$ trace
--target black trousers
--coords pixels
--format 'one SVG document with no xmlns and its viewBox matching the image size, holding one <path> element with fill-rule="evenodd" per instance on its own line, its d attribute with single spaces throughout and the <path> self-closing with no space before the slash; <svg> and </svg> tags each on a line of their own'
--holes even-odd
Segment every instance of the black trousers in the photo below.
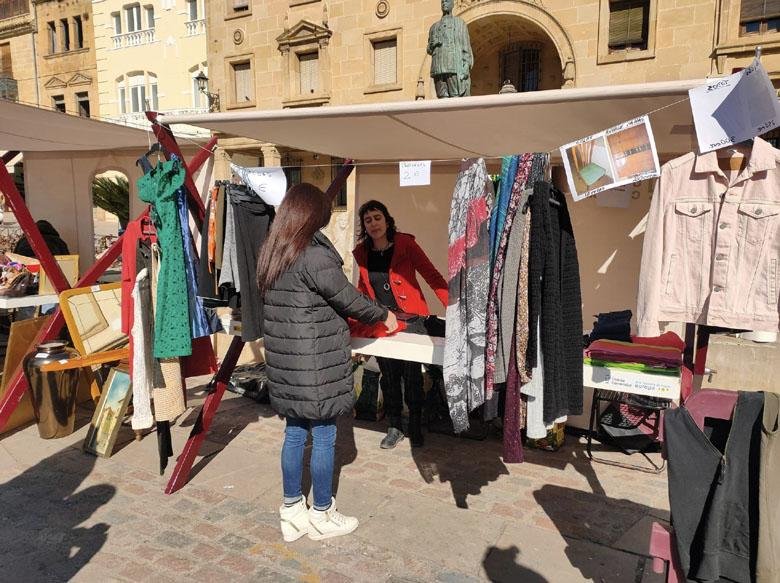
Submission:
<svg viewBox="0 0 780 583">
<path fill-rule="evenodd" d="M 424 400 L 422 371 L 420 363 L 378 357 L 377 360 L 381 373 L 380 385 L 384 396 L 384 408 L 391 426 L 401 429 L 401 419 L 403 408 L 403 400 L 404 396 L 409 412 L 421 412 Z"/>
</svg>

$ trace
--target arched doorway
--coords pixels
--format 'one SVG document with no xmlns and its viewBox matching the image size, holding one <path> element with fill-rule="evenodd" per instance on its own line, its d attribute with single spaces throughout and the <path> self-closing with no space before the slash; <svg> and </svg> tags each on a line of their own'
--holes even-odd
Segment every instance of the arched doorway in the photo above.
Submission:
<svg viewBox="0 0 780 583">
<path fill-rule="evenodd" d="M 531 91 L 553 89 L 559 89 L 564 85 L 563 68 L 558 51 L 553 41 L 541 26 L 532 21 L 519 16 L 502 14 L 495 14 L 482 17 L 468 25 L 474 57 L 474 65 L 472 69 L 472 95 L 484 95 L 498 93 L 505 80 L 509 80 L 518 91 Z"/>
<path fill-rule="evenodd" d="M 507 77 L 521 91 L 556 89 L 574 87 L 576 83 L 576 70 L 573 46 L 568 34 L 557 19 L 539 2 L 511 0 L 456 0 L 456 14 L 464 20 L 468 27 L 475 61 L 472 70 L 472 95 L 497 94 Z"/>
<path fill-rule="evenodd" d="M 108 171 L 95 176 L 91 185 L 92 192 L 95 257 L 100 257 L 125 229 L 129 220 L 129 181 L 125 174 L 115 171 Z M 110 268 L 113 270 L 118 268 L 120 259 Z"/>
</svg>

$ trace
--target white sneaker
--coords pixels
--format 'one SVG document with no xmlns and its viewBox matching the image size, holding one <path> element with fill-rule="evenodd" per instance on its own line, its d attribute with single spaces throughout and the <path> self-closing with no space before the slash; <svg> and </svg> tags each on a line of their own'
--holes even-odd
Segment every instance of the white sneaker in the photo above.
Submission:
<svg viewBox="0 0 780 583">
<path fill-rule="evenodd" d="M 300 538 L 309 532 L 309 516 L 305 498 L 302 497 L 298 503 L 291 507 L 281 506 L 279 510 L 281 527 L 284 541 L 288 542 L 292 542 Z"/>
<path fill-rule="evenodd" d="M 350 534 L 358 527 L 359 523 L 358 518 L 346 516 L 337 511 L 335 498 L 334 498 L 329 509 L 323 511 L 317 510 L 313 507 L 309 509 L 309 538 L 313 540 L 320 540 Z"/>
</svg>

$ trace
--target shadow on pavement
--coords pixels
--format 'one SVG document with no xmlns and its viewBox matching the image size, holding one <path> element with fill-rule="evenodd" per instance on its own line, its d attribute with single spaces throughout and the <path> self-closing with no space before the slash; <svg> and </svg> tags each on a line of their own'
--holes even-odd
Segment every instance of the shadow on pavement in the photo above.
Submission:
<svg viewBox="0 0 780 583">
<path fill-rule="evenodd" d="M 624 499 L 614 499 L 604 495 L 555 485 L 545 485 L 532 494 L 567 542 L 566 553 L 571 565 L 580 571 L 584 579 L 598 581 L 617 581 L 634 580 L 637 570 L 644 567 L 645 558 L 615 550 L 616 544 L 627 532 L 652 511 L 650 507 Z M 611 559 L 602 553 L 593 553 L 594 544 L 614 554 Z M 614 558 L 621 554 L 625 560 L 620 562 Z"/>
<path fill-rule="evenodd" d="M 547 579 L 534 570 L 517 564 L 516 559 L 520 554 L 519 548 L 514 545 L 506 549 L 502 549 L 494 546 L 488 548 L 483 559 L 483 566 L 485 573 L 490 581 L 496 583 L 547 583 Z"/>
<path fill-rule="evenodd" d="M 206 435 L 206 439 L 200 452 L 201 458 L 194 464 L 190 474 L 190 480 L 200 473 L 217 455 L 221 451 L 237 438 L 248 425 L 261 420 L 277 416 L 269 406 L 257 403 L 248 398 L 232 396 L 226 392 L 214 417 Z M 203 406 L 199 405 L 192 409 L 184 419 L 178 422 L 179 427 L 190 427 L 194 426 Z M 175 451 L 172 460 L 175 464 L 175 457 L 181 452 Z M 150 438 L 156 438 L 152 434 Z"/>
<path fill-rule="evenodd" d="M 452 437 L 444 437 L 446 441 L 455 440 L 455 443 L 431 446 L 426 443 L 425 448 L 411 448 L 412 456 L 423 479 L 430 484 L 437 478 L 442 483 L 449 483 L 452 490 L 453 497 L 458 508 L 468 509 L 468 497 L 479 495 L 483 488 L 503 475 L 508 475 L 509 471 L 501 459 L 501 443 L 486 444 L 478 446 L 477 455 L 470 456 L 461 448 L 454 445 L 466 445 L 467 441 Z"/>
<path fill-rule="evenodd" d="M 44 581 L 67 581 L 75 577 L 102 547 L 107 539 L 109 525 L 102 522 L 89 527 L 79 526 L 114 497 L 116 489 L 106 483 L 78 489 L 95 464 L 96 458 L 72 448 L 67 448 L 52 455 L 0 486 L 0 503 L 2 510 L 0 517 L 0 571 L 2 580 L 31 582 Z"/>
</svg>

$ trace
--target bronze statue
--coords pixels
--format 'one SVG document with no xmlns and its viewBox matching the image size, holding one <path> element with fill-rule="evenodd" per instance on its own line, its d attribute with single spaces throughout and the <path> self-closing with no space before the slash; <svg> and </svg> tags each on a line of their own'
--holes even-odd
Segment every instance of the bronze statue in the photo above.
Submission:
<svg viewBox="0 0 780 583">
<path fill-rule="evenodd" d="M 432 56 L 431 69 L 431 76 L 434 81 L 437 98 L 466 96 L 470 95 L 470 70 L 473 64 L 473 57 L 467 25 L 461 18 L 452 15 L 453 0 L 441 0 L 442 18 L 430 27 L 427 53 Z"/>
</svg>

